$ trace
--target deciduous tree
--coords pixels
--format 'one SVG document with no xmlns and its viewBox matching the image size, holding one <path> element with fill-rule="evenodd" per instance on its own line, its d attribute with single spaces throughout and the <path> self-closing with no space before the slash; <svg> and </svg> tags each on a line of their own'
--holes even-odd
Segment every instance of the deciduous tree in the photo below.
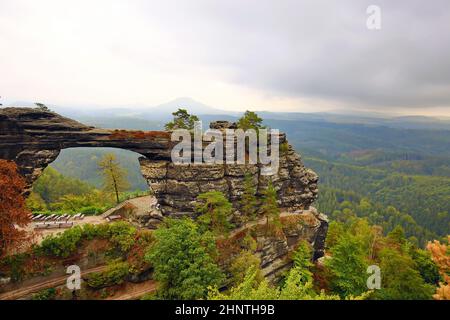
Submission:
<svg viewBox="0 0 450 320">
<path fill-rule="evenodd" d="M 17 165 L 13 162 L 0 159 L 0 258 L 11 252 L 14 252 L 21 248 L 26 243 L 29 238 L 29 234 L 24 229 L 30 221 L 29 212 L 25 204 L 25 200 L 22 193 L 25 187 L 25 182 L 17 170 Z"/>
<path fill-rule="evenodd" d="M 205 298 L 207 293 L 208 287 L 216 287 L 221 285 L 224 277 L 214 260 L 217 252 L 213 235 L 209 232 L 201 233 L 196 223 L 190 219 L 167 219 L 162 227 L 154 231 L 155 243 L 146 254 L 145 259 L 154 266 L 154 278 L 159 282 L 158 297 L 165 299 L 198 299 Z"/>
<path fill-rule="evenodd" d="M 443 280 L 440 284 L 433 298 L 437 300 L 450 300 L 450 249 L 448 245 L 449 244 L 441 243 L 435 239 L 434 241 L 427 244 L 427 248 L 430 252 L 433 260 L 438 267 Z M 450 236 L 448 236 L 448 243 L 450 243 Z"/>
<path fill-rule="evenodd" d="M 236 286 L 243 282 L 249 268 L 254 267 L 256 271 L 255 280 L 256 284 L 259 284 L 264 278 L 264 277 L 259 267 L 260 267 L 261 259 L 248 250 L 243 250 L 232 262 L 230 268 L 230 272 L 232 276 L 231 279 L 232 285 Z"/>
<path fill-rule="evenodd" d="M 126 170 L 121 167 L 116 158 L 115 154 L 107 154 L 99 161 L 98 165 L 101 171 L 104 181 L 104 187 L 105 191 L 114 193 L 117 203 L 120 203 L 119 197 L 119 193 L 125 191 L 129 188 L 129 183 L 127 178 L 127 174 Z"/>
<path fill-rule="evenodd" d="M 325 264 L 331 275 L 330 284 L 333 291 L 337 293 L 342 297 L 351 296 L 358 296 L 368 290 L 366 284 L 367 273 L 366 272 L 368 265 L 366 261 L 365 254 L 362 248 L 363 246 L 361 242 L 355 237 L 347 234 L 340 238 L 337 244 L 331 248 L 332 258 L 325 261 Z"/>
<path fill-rule="evenodd" d="M 381 290 L 376 290 L 375 295 L 376 298 L 391 300 L 422 300 L 431 299 L 434 288 L 433 286 L 426 283 L 421 276 L 412 258 L 407 254 L 395 248 L 386 247 L 382 249 L 379 255 L 381 259 L 380 267 L 382 271 L 382 281 Z"/>
</svg>

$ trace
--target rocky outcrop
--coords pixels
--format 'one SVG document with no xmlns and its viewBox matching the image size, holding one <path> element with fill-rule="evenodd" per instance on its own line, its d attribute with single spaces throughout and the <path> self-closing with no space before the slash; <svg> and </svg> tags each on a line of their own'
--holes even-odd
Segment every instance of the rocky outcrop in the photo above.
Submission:
<svg viewBox="0 0 450 320">
<path fill-rule="evenodd" d="M 265 176 L 261 174 L 261 167 L 256 165 L 220 164 L 222 165 L 198 164 L 175 165 L 171 162 L 164 160 L 156 161 L 145 158 L 140 159 L 142 173 L 155 193 L 164 215 L 192 215 L 196 204 L 196 197 L 201 193 L 209 191 L 220 191 L 226 195 L 238 209 L 244 188 L 244 179 L 246 174 L 251 174 L 253 186 L 256 191 L 256 196 L 261 196 L 271 180 L 278 194 L 279 205 L 287 210 L 308 209 L 311 203 L 316 199 L 318 191 L 317 185 L 318 177 L 313 171 L 305 168 L 299 157 L 290 146 L 288 150 L 280 155 L 280 167 L 278 173 L 272 176 Z"/>
<path fill-rule="evenodd" d="M 160 131 L 130 131 L 101 129 L 87 126 L 44 109 L 34 108 L 1 108 L 0 113 L 0 158 L 15 161 L 26 180 L 29 189 L 48 164 L 55 160 L 61 149 L 77 147 L 111 147 L 120 148 L 136 152 L 142 155 L 140 159 L 141 170 L 150 187 L 154 192 L 158 202 L 157 206 L 165 216 L 195 216 L 196 197 L 201 193 L 214 190 L 223 192 L 230 200 L 235 208 L 235 221 L 239 225 L 239 209 L 246 174 L 250 174 L 257 197 L 262 195 L 271 180 L 277 192 L 279 205 L 285 211 L 308 210 L 318 194 L 318 177 L 312 170 L 305 168 L 300 157 L 289 144 L 284 134 L 279 134 L 280 146 L 279 168 L 277 172 L 270 176 L 262 175 L 262 165 L 243 165 L 230 163 L 220 164 L 191 164 L 175 165 L 171 160 L 171 150 L 178 142 L 172 142 L 170 132 Z M 309 241 L 314 244 L 316 258 L 323 253 L 323 244 L 327 226 L 326 218 L 317 214 L 318 225 L 315 227 L 314 240 L 308 235 Z M 222 130 L 236 128 L 236 124 L 224 121 L 211 122 L 211 128 Z M 296 237 L 293 233 L 286 238 L 286 246 L 290 240 Z M 280 244 L 274 247 L 275 252 L 279 252 L 284 245 Z M 274 258 L 271 253 L 267 253 L 269 260 Z"/>
<path fill-rule="evenodd" d="M 308 209 L 318 195 L 318 176 L 311 170 L 304 167 L 300 157 L 289 144 L 284 134 L 279 134 L 279 141 L 284 148 L 280 148 L 279 169 L 274 175 L 262 175 L 263 166 L 259 164 L 254 165 L 230 163 L 216 164 L 175 164 L 169 160 L 154 160 L 147 158 L 140 158 L 141 171 L 154 191 L 163 214 L 180 216 L 187 215 L 193 216 L 196 203 L 196 197 L 201 193 L 209 191 L 220 191 L 228 197 L 236 209 L 240 207 L 242 194 L 244 190 L 244 179 L 247 174 L 251 175 L 256 197 L 262 196 L 270 181 L 277 191 L 279 206 L 289 211 Z M 236 124 L 224 121 L 211 122 L 210 128 L 215 129 L 235 129 Z M 236 210 L 237 216 L 240 211 Z"/>
<path fill-rule="evenodd" d="M 218 246 L 222 259 L 222 265 L 225 269 L 230 265 L 234 258 L 240 254 L 243 250 L 251 250 L 260 258 L 261 262 L 260 266 L 265 277 L 274 280 L 292 266 L 292 261 L 291 256 L 301 241 L 305 241 L 311 244 L 312 252 L 311 260 L 316 260 L 323 256 L 324 242 L 328 228 L 328 218 L 311 206 L 309 210 L 298 210 L 294 212 L 283 212 L 280 217 L 281 223 L 281 228 L 274 228 L 272 224 L 267 225 L 265 219 L 248 223 L 237 229 L 230 234 L 228 238 L 218 242 Z M 250 249 L 248 237 L 249 236 L 256 241 L 256 248 Z"/>
</svg>

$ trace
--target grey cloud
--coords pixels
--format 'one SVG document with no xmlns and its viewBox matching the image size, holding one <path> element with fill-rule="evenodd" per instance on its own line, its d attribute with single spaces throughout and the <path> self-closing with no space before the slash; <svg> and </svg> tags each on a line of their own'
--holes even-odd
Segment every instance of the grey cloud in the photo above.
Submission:
<svg viewBox="0 0 450 320">
<path fill-rule="evenodd" d="M 145 81 L 162 85 L 157 89 L 178 96 L 170 79 L 186 79 L 195 85 L 195 75 L 204 76 L 207 82 L 226 82 L 241 88 L 250 88 L 269 96 L 316 99 L 335 105 L 345 104 L 363 108 L 413 108 L 450 107 L 450 2 L 446 0 L 342 0 L 194 0 L 190 1 L 154 0 L 106 1 L 86 1 L 75 1 L 70 9 L 56 1 L 46 1 L 48 6 L 35 13 L 27 6 L 34 1 L 10 1 L 1 3 L 0 22 L 10 30 L 0 30 L 4 40 L 0 55 L 5 67 L 13 62 L 16 84 L 30 89 L 37 88 L 44 95 L 48 94 L 45 90 L 54 84 L 50 81 L 45 85 L 29 79 L 30 69 L 44 71 L 65 88 L 61 101 L 71 99 L 76 91 L 87 87 L 91 95 L 85 99 L 100 97 L 114 88 L 122 90 L 125 101 L 142 94 L 146 99 L 152 94 L 143 92 Z M 382 12 L 382 30 L 369 32 L 366 27 L 366 9 L 370 4 L 380 5 Z M 28 14 L 43 24 L 35 27 L 28 22 Z M 66 68 L 78 75 L 68 77 L 60 70 Z M 18 36 L 32 42 L 22 45 Z M 11 46 L 18 51 L 13 54 L 8 50 Z M 69 69 L 70 64 L 83 71 Z M 34 49 L 29 54 L 21 48 Z M 71 60 L 67 64 L 60 56 Z M 43 62 L 50 67 L 40 68 Z M 56 51 L 59 57 L 53 60 Z"/>
<path fill-rule="evenodd" d="M 426 1 L 360 1 L 223 1 L 196 7 L 181 7 L 174 17 L 192 17 L 193 23 L 184 18 L 188 32 L 182 32 L 191 46 L 186 52 L 200 62 L 212 64 L 226 65 L 231 71 L 228 76 L 229 81 L 279 94 L 294 97 L 315 97 L 377 108 L 450 106 L 450 2 L 444 0 Z M 382 30 L 369 32 L 366 27 L 366 7 L 371 4 L 380 5 L 382 12 Z"/>
</svg>

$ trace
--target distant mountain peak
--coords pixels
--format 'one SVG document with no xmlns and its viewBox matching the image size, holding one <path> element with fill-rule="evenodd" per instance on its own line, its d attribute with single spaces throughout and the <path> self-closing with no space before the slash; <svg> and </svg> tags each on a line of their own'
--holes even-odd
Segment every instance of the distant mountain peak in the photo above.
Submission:
<svg viewBox="0 0 450 320">
<path fill-rule="evenodd" d="M 175 99 L 165 103 L 159 105 L 155 107 L 156 109 L 169 110 L 173 112 L 180 108 L 187 109 L 189 113 L 198 115 L 203 114 L 220 114 L 227 113 L 226 111 L 220 110 L 197 101 L 195 99 L 188 97 L 179 97 Z"/>
</svg>

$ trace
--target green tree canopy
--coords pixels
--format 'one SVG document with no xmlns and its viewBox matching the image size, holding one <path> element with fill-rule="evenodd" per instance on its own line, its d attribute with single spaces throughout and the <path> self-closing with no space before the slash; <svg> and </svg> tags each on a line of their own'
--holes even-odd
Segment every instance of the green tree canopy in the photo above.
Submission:
<svg viewBox="0 0 450 320">
<path fill-rule="evenodd" d="M 232 285 L 236 286 L 243 282 L 248 270 L 253 267 L 256 271 L 255 279 L 255 283 L 258 284 L 264 279 L 263 275 L 259 267 L 260 267 L 261 259 L 248 250 L 243 250 L 232 262 L 229 270 L 232 276 L 231 281 Z"/>
<path fill-rule="evenodd" d="M 225 293 L 221 293 L 215 288 L 211 288 L 207 299 L 216 300 L 314 300 L 339 300 L 339 296 L 333 295 L 327 295 L 322 292 L 318 294 L 313 290 L 312 282 L 304 282 L 304 278 L 299 268 L 294 267 L 289 272 L 285 284 L 281 287 L 275 287 L 270 285 L 266 279 L 258 282 L 257 277 L 258 271 L 255 266 L 251 266 L 247 271 L 246 275 L 243 281 Z"/>
<path fill-rule="evenodd" d="M 417 249 L 412 252 L 412 257 L 417 267 L 417 268 L 425 282 L 429 284 L 438 285 L 440 278 L 439 269 L 435 262 L 432 260 L 430 252 L 426 250 L 421 249 Z"/>
<path fill-rule="evenodd" d="M 280 210 L 277 203 L 277 193 L 271 181 L 270 181 L 267 188 L 264 192 L 262 200 L 261 210 L 262 214 L 266 217 L 267 223 L 267 230 L 269 230 L 269 225 L 272 224 L 276 228 L 281 227 L 280 214 Z"/>
<path fill-rule="evenodd" d="M 325 261 L 325 264 L 331 274 L 330 285 L 332 290 L 342 297 L 351 296 L 357 296 L 362 294 L 368 290 L 366 283 L 367 277 L 367 268 L 368 266 L 363 249 L 363 244 L 355 237 L 348 234 L 340 238 L 338 243 L 332 248 L 332 258 Z"/>
<path fill-rule="evenodd" d="M 293 254 L 292 258 L 294 265 L 294 267 L 298 269 L 299 273 L 303 278 L 302 281 L 307 282 L 312 281 L 313 277 L 313 273 L 311 271 L 311 267 L 313 267 L 313 263 L 311 262 L 312 256 L 312 251 L 311 246 L 306 240 L 301 240 Z"/>
<path fill-rule="evenodd" d="M 165 299 L 200 299 L 206 297 L 208 286 L 217 287 L 222 284 L 224 277 L 213 258 L 217 254 L 214 237 L 210 232 L 202 233 L 200 232 L 197 224 L 191 219 L 186 218 L 184 219 L 166 219 L 163 226 L 154 231 L 155 243 L 146 254 L 145 259 L 153 265 L 154 269 L 154 278 L 159 282 L 158 297 Z"/>
<path fill-rule="evenodd" d="M 199 118 L 195 115 L 193 115 L 189 114 L 187 110 L 179 108 L 177 111 L 172 113 L 173 117 L 174 115 L 173 121 L 169 122 L 165 125 L 165 129 L 168 130 L 185 129 L 189 130 L 193 130 L 196 121 L 199 121 Z"/>
<path fill-rule="evenodd" d="M 374 298 L 390 300 L 424 300 L 431 299 L 435 289 L 433 286 L 425 283 L 415 265 L 414 261 L 409 255 L 405 254 L 394 248 L 384 248 L 380 253 L 381 262 L 380 267 L 382 271 L 382 286 L 381 290 L 376 290 Z"/>
<path fill-rule="evenodd" d="M 104 189 L 106 192 L 110 192 L 114 193 L 117 203 L 120 203 L 119 193 L 127 190 L 130 185 L 127 176 L 127 172 L 118 162 L 114 154 L 105 154 L 98 164 L 100 170 L 104 180 Z"/>
<path fill-rule="evenodd" d="M 229 219 L 232 213 L 232 205 L 224 195 L 224 194 L 218 191 L 209 191 L 211 192 L 202 193 L 197 197 L 198 203 L 196 207 L 196 211 L 200 216 L 198 221 L 214 232 L 219 235 L 227 234 L 231 227 Z"/>
<path fill-rule="evenodd" d="M 255 112 L 250 111 L 246 111 L 242 117 L 238 120 L 237 124 L 238 128 L 245 130 L 243 131 L 250 129 L 254 129 L 256 130 L 264 128 L 262 124 L 263 119 L 258 116 Z"/>
</svg>

